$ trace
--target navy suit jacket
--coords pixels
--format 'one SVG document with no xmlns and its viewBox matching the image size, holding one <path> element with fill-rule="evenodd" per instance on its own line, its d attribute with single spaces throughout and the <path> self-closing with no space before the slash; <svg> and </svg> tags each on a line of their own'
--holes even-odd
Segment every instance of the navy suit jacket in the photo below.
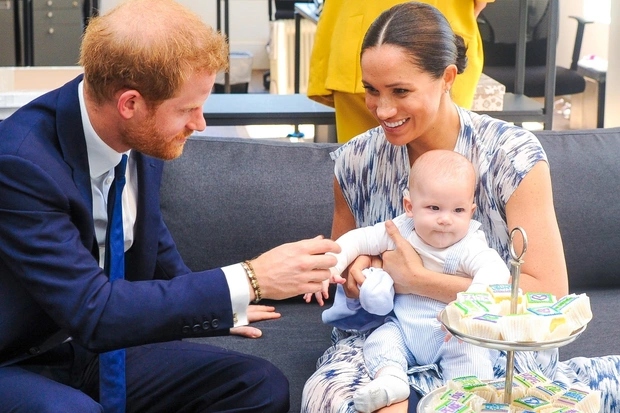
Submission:
<svg viewBox="0 0 620 413">
<path fill-rule="evenodd" d="M 37 354 L 50 343 L 50 337 L 70 336 L 80 345 L 94 352 L 183 338 L 227 333 L 233 322 L 230 294 L 224 274 L 220 269 L 193 273 L 184 264 L 162 218 L 159 203 L 159 189 L 164 162 L 133 151 L 137 163 L 139 188 L 137 218 L 133 245 L 126 255 L 126 278 L 110 283 L 98 264 L 98 251 L 92 215 L 92 199 L 88 160 L 78 98 L 80 77 L 26 105 L 0 124 L 0 365 L 16 358 Z"/>
</svg>

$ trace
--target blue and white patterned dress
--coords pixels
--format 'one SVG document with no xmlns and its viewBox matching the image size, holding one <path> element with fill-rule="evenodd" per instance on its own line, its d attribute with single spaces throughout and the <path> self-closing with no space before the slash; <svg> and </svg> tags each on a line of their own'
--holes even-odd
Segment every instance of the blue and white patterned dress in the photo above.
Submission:
<svg viewBox="0 0 620 413">
<path fill-rule="evenodd" d="M 510 259 L 508 231 L 505 212 L 506 203 L 527 173 L 538 161 L 547 161 L 546 155 L 538 140 L 532 133 L 502 121 L 457 107 L 461 126 L 454 150 L 470 160 L 476 169 L 478 184 L 475 197 L 477 208 L 474 219 L 481 222 L 490 246 L 497 250 L 507 263 Z M 406 146 L 395 146 L 387 142 L 382 127 L 377 127 L 353 139 L 332 154 L 335 164 L 335 174 L 347 202 L 354 216 L 357 227 L 369 226 L 395 217 L 403 213 L 402 196 L 408 187 L 409 161 Z M 302 413 L 355 413 L 352 398 L 355 391 L 370 381 L 362 353 L 363 344 L 369 332 L 334 329 L 332 333 L 333 345 L 317 360 L 317 370 L 306 382 L 302 399 Z M 620 412 L 620 355 L 594 358 L 577 358 L 564 362 L 558 361 L 558 350 L 554 349 L 538 352 L 515 352 L 514 364 L 517 372 L 538 371 L 546 376 L 569 384 L 577 382 L 602 391 L 602 413 Z M 444 384 L 436 365 L 412 366 L 408 371 L 410 385 L 420 393 L 425 394 Z M 505 352 L 500 352 L 494 366 L 495 377 L 505 377 Z"/>
</svg>

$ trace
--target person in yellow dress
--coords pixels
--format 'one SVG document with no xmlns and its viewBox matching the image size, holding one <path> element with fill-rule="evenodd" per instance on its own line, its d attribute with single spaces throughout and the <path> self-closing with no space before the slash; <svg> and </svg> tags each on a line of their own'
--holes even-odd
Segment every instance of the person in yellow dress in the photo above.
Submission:
<svg viewBox="0 0 620 413">
<path fill-rule="evenodd" d="M 394 0 L 325 0 L 318 23 L 311 58 L 307 94 L 311 99 L 335 108 L 337 135 L 338 142 L 343 143 L 378 124 L 366 107 L 363 87 L 361 79 L 360 50 L 363 37 L 371 23 L 385 10 L 404 1 Z M 483 66 L 483 54 L 482 43 L 476 20 L 478 15 L 490 0 L 426 0 L 421 2 L 434 6 L 445 15 L 455 33 L 462 36 L 468 48 L 467 53 L 468 62 L 466 70 L 458 76 L 451 90 L 452 100 L 458 105 L 467 109 L 471 108 L 475 91 Z"/>
</svg>

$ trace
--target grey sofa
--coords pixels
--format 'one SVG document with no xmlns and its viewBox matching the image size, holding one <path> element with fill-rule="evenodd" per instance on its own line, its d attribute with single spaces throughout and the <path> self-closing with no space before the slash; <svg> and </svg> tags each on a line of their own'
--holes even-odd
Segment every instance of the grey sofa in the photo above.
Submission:
<svg viewBox="0 0 620 413">
<path fill-rule="evenodd" d="M 333 167 L 329 154 L 337 144 L 317 143 L 294 143 L 238 138 L 208 138 L 197 137 L 188 141 L 184 154 L 165 166 L 161 200 L 165 219 L 187 264 L 195 270 L 222 266 L 251 258 L 277 245 L 322 234 L 328 237 L 331 231 Z M 572 292 L 586 292 L 591 298 L 594 318 L 580 338 L 560 350 L 561 359 L 583 356 L 589 357 L 620 353 L 620 329 L 616 321 L 620 287 L 620 129 L 598 129 L 594 130 L 537 133 L 549 157 L 556 209 L 564 244 Z M 299 412 L 303 384 L 315 369 L 316 360 L 330 344 L 330 328 L 321 323 L 321 308 L 316 303 L 306 304 L 299 296 L 285 301 L 273 303 L 282 315 L 281 319 L 258 323 L 264 336 L 254 340 L 235 337 L 219 337 L 195 340 L 261 356 L 271 361 L 286 374 L 290 382 L 292 412 Z"/>
</svg>

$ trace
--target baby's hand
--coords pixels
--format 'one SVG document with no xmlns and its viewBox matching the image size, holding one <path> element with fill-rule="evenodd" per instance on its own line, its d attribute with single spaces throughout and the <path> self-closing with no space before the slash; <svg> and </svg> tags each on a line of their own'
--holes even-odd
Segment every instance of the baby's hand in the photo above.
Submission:
<svg viewBox="0 0 620 413">
<path fill-rule="evenodd" d="M 316 299 L 320 306 L 324 306 L 324 299 L 329 299 L 329 293 L 328 291 L 330 283 L 341 284 L 345 283 L 346 279 L 342 278 L 339 273 L 333 266 L 330 270 L 331 274 L 330 279 L 322 281 L 322 287 L 321 291 L 314 293 Z M 309 304 L 312 300 L 313 293 L 305 293 L 304 296 L 304 300 Z"/>
<path fill-rule="evenodd" d="M 346 279 L 342 277 L 335 267 L 331 267 L 333 268 L 330 268 L 330 272 L 331 276 L 330 277 L 329 282 L 335 284 L 344 284 L 346 281 Z"/>
<path fill-rule="evenodd" d="M 308 293 L 304 294 L 304 300 L 309 304 L 312 300 L 312 296 L 314 295 L 316 297 L 317 303 L 321 306 L 325 305 L 324 304 L 324 299 L 330 298 L 329 297 L 329 293 L 328 291 L 330 280 L 325 280 L 322 282 L 322 286 L 321 291 L 319 291 L 313 294 L 313 293 Z"/>
</svg>

